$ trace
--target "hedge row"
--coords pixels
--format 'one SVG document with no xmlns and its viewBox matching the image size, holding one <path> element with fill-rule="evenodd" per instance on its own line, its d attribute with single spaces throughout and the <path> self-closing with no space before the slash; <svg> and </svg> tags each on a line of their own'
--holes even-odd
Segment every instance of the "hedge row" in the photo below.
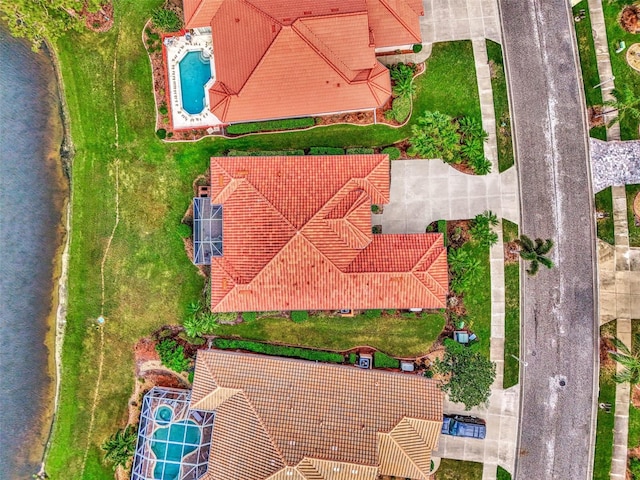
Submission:
<svg viewBox="0 0 640 480">
<path fill-rule="evenodd" d="M 269 355 L 298 358 L 308 360 L 335 363 L 344 363 L 344 356 L 338 353 L 314 350 L 305 348 L 276 345 L 244 340 L 216 338 L 213 342 L 214 346 L 221 349 L 234 350 L 239 349 Z"/>
<path fill-rule="evenodd" d="M 309 152 L 310 155 L 344 155 L 346 151 L 342 148 L 334 147 L 310 147 Z"/>
<path fill-rule="evenodd" d="M 229 150 L 227 156 L 233 157 L 244 156 L 302 156 L 305 154 L 304 150 L 289 150 L 267 151 L 258 150 L 258 151 Z"/>
<path fill-rule="evenodd" d="M 304 118 L 289 119 L 258 122 L 253 122 L 234 124 L 228 126 L 226 130 L 228 134 L 232 134 L 236 135 L 268 131 L 289 130 L 294 129 L 307 128 L 315 125 L 314 119 L 310 117 L 306 117 Z"/>
<path fill-rule="evenodd" d="M 377 351 L 374 354 L 374 368 L 400 368 L 400 361 L 397 359 L 389 356 L 381 352 Z"/>
<path fill-rule="evenodd" d="M 353 148 L 347 148 L 345 152 L 349 155 L 368 154 L 374 154 L 374 149 L 372 148 L 360 147 L 357 147 Z"/>
</svg>

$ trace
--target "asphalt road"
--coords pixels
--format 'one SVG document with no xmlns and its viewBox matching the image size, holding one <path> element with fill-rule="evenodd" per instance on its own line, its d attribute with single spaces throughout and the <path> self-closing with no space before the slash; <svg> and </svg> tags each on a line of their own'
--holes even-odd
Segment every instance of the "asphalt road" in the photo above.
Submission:
<svg viewBox="0 0 640 480">
<path fill-rule="evenodd" d="M 515 478 L 524 480 L 539 479 L 579 480 L 592 478 L 595 409 L 594 386 L 597 390 L 598 346 L 595 234 L 584 100 L 571 14 L 568 3 L 563 0 L 499 0 L 503 33 L 503 44 L 508 79 L 521 192 L 521 223 L 523 232 L 531 237 L 552 238 L 556 245 L 552 253 L 556 267 L 551 270 L 544 269 L 534 278 L 523 276 L 522 305 L 522 354 L 528 366 L 522 368 L 520 426 Z"/>
</svg>

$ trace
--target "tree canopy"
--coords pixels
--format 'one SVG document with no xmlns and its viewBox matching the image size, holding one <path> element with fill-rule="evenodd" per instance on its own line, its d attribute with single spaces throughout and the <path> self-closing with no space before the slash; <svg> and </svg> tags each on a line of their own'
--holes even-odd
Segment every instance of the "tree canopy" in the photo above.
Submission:
<svg viewBox="0 0 640 480">
<path fill-rule="evenodd" d="M 446 351 L 442 360 L 437 359 L 435 363 L 435 372 L 445 376 L 447 380 L 442 385 L 442 390 L 448 394 L 450 401 L 464 403 L 466 411 L 477 405 L 485 404 L 489 398 L 491 385 L 495 379 L 496 371 L 495 364 L 485 357 L 478 351 L 472 347 L 463 346 L 448 338 L 445 342 Z"/>
<path fill-rule="evenodd" d="M 45 39 L 54 43 L 64 32 L 82 27 L 83 23 L 79 15 L 81 9 L 85 4 L 88 11 L 94 12 L 100 9 L 100 0 L 85 0 L 81 3 L 77 0 L 14 0 L 0 3 L 0 17 L 7 22 L 9 29 L 14 36 L 25 38 L 32 42 L 35 51 Z"/>
</svg>

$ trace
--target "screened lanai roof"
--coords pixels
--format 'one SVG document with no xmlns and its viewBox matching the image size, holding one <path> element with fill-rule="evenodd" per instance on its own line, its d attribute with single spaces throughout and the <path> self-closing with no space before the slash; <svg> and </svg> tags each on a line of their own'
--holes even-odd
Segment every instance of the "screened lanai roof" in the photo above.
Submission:
<svg viewBox="0 0 640 480">
<path fill-rule="evenodd" d="M 193 231 L 194 247 L 194 255 L 193 262 L 197 265 L 210 265 L 212 257 L 222 256 L 223 249 L 222 236 L 222 205 L 212 205 L 210 197 L 197 197 L 193 199 L 194 205 L 193 211 L 194 215 Z"/>
</svg>

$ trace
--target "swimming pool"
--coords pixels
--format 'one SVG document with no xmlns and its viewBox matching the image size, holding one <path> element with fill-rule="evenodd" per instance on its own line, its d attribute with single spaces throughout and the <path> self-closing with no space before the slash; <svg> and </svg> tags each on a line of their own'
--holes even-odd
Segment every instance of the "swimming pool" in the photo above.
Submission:
<svg viewBox="0 0 640 480">
<path fill-rule="evenodd" d="M 201 113 L 205 105 L 204 98 L 205 94 L 204 85 L 211 79 L 211 73 L 210 60 L 206 58 L 202 55 L 202 51 L 191 51 L 185 55 L 179 63 L 180 86 L 181 92 L 182 105 L 185 111 L 191 114 L 197 114 Z"/>
<path fill-rule="evenodd" d="M 178 479 L 183 458 L 200 446 L 201 433 L 199 426 L 192 421 L 186 420 L 171 422 L 173 411 L 170 407 L 162 406 L 156 410 L 156 420 L 159 426 L 153 433 L 150 447 L 156 458 L 156 462 L 153 471 L 153 478 L 159 480 L 173 480 Z"/>
</svg>

